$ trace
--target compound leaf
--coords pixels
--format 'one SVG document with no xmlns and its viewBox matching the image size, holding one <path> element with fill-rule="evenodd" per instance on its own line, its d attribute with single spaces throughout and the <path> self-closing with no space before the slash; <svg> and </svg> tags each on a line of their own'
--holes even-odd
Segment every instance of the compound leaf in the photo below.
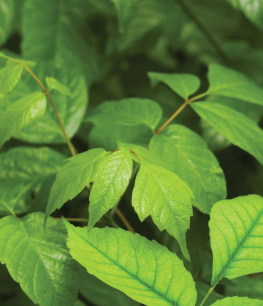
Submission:
<svg viewBox="0 0 263 306">
<path fill-rule="evenodd" d="M 196 293 L 193 279 L 190 273 L 186 271 L 181 260 L 180 261 L 176 255 L 154 241 L 150 241 L 139 235 L 120 229 L 106 228 L 102 229 L 94 228 L 89 234 L 86 228 L 78 228 L 71 225 L 65 221 L 69 235 L 68 244 L 72 257 L 87 269 L 87 271 L 111 286 L 120 290 L 133 299 L 141 303 L 148 305 L 195 305 L 196 299 Z"/>
<path fill-rule="evenodd" d="M 211 244 L 213 255 L 213 263 L 212 284 L 213 286 L 224 277 L 231 279 L 248 274 L 263 272 L 263 198 L 257 195 L 241 196 L 234 199 L 221 201 L 214 205 L 211 212 L 209 226 L 210 230 Z"/>
<path fill-rule="evenodd" d="M 249 102 L 263 106 L 263 102 L 262 98 L 263 94 L 263 89 L 256 84 L 241 73 L 217 64 L 211 64 L 209 67 L 208 77 L 210 85 L 207 94 L 217 95 L 229 97 L 239 99 L 244 101 Z"/>
<path fill-rule="evenodd" d="M 87 185 L 94 180 L 96 172 L 100 163 L 102 159 L 105 155 L 106 151 L 102 149 L 93 149 L 72 157 L 68 159 L 66 164 L 60 169 L 56 177 L 56 179 L 52 187 L 47 206 L 46 213 L 46 217 L 51 214 L 54 210 L 61 208 L 63 204 L 72 199 L 80 193 L 84 188 Z"/>
<path fill-rule="evenodd" d="M 219 300 L 212 304 L 210 305 L 219 306 L 257 306 L 261 306 L 262 304 L 262 300 L 252 299 L 250 299 L 246 297 L 241 297 L 235 296 L 237 297 L 228 297 L 221 300 Z"/>
<path fill-rule="evenodd" d="M 89 214 L 89 221 L 88 228 L 91 229 L 95 224 L 107 211 L 115 206 L 126 189 L 129 183 L 132 172 L 133 165 L 131 155 L 128 150 L 119 150 L 114 152 L 105 158 L 99 167 L 91 191 L 90 195 Z"/>
<path fill-rule="evenodd" d="M 162 159 L 168 163 L 171 170 L 187 183 L 191 189 L 195 197 L 192 202 L 201 212 L 209 214 L 213 204 L 226 197 L 226 185 L 223 171 L 222 171 L 216 158 L 213 154 L 207 147 L 207 145 L 201 137 L 184 126 L 178 125 L 170 125 L 161 133 L 153 137 L 150 144 L 150 150 L 157 154 Z"/>
<path fill-rule="evenodd" d="M 148 216 L 152 217 L 153 221 L 161 231 L 165 229 L 170 234 L 176 238 L 180 246 L 185 257 L 189 260 L 189 256 L 186 245 L 186 232 L 190 225 L 190 218 L 192 215 L 192 210 L 191 199 L 193 196 L 192 192 L 188 185 L 175 174 L 162 167 L 146 162 L 142 162 L 135 181 L 135 186 L 132 195 L 132 204 L 141 221 L 145 220 Z"/>
<path fill-rule="evenodd" d="M 259 128 L 257 124 L 249 118 L 241 113 L 219 103 L 209 102 L 197 102 L 190 105 L 206 122 L 207 122 L 216 130 L 226 137 L 230 141 L 235 145 L 250 153 L 252 155 L 263 165 L 263 131 Z"/>
<path fill-rule="evenodd" d="M 185 100 L 187 100 L 189 96 L 190 95 L 197 91 L 200 85 L 200 81 L 199 78 L 193 75 L 187 74 L 171 74 L 163 73 L 149 72 L 148 75 L 150 77 L 151 83 L 153 86 L 160 82 L 164 83 L 180 96 Z"/>
<path fill-rule="evenodd" d="M 11 92 L 13 90 L 20 79 L 23 69 L 24 68 L 20 65 L 13 65 L 5 67 L 1 69 L 0 70 L 0 100 L 7 94 Z"/>
<path fill-rule="evenodd" d="M 20 99 L 14 103 L 9 106 L 2 114 L 0 118 L 0 148 L 3 143 L 10 139 L 11 137 L 16 135 L 17 132 L 27 125 L 36 121 L 43 115 L 46 109 L 46 99 L 42 92 L 34 92 Z"/>
<path fill-rule="evenodd" d="M 65 228 L 61 222 L 50 218 L 45 230 L 43 226 L 44 218 L 44 214 L 40 213 L 34 213 L 28 215 L 20 220 L 12 216 L 3 217 L 0 221 L 0 259 L 1 263 L 6 265 L 11 275 L 15 281 L 19 282 L 22 288 L 33 302 L 44 306 L 55 305 L 73 305 L 77 297 L 77 278 L 76 267 L 67 249 Z"/>
</svg>

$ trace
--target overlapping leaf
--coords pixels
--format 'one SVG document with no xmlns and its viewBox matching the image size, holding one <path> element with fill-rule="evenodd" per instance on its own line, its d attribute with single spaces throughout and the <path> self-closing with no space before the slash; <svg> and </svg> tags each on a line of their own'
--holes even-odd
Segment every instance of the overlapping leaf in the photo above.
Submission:
<svg viewBox="0 0 263 306">
<path fill-rule="evenodd" d="M 7 94 L 12 91 L 20 79 L 23 69 L 23 67 L 19 65 L 11 65 L 13 66 L 8 66 L 0 70 L 0 100 Z"/>
<path fill-rule="evenodd" d="M 224 277 L 231 279 L 248 274 L 263 272 L 263 198 L 256 195 L 249 195 L 219 202 L 212 207 L 211 218 L 209 224 L 210 229 L 211 245 L 213 253 L 213 265 L 212 284 L 213 286 Z"/>
<path fill-rule="evenodd" d="M 70 95 L 70 91 L 69 88 L 64 85 L 58 80 L 52 77 L 46 77 L 46 82 L 50 90 L 54 89 L 66 95 Z"/>
<path fill-rule="evenodd" d="M 100 164 L 102 159 L 107 153 L 102 149 L 93 149 L 77 155 L 73 157 L 69 158 L 67 164 L 61 168 L 57 175 L 56 179 L 52 187 L 47 206 L 46 212 L 46 216 L 50 215 L 54 211 L 62 206 L 67 201 L 72 199 L 80 193 L 84 188 L 88 184 L 94 180 L 97 169 Z"/>
<path fill-rule="evenodd" d="M 246 116 L 224 105 L 218 103 L 206 102 L 197 102 L 190 105 L 199 115 L 219 132 L 223 135 L 230 141 L 237 146 L 248 152 L 252 155 L 263 165 L 263 131 L 257 125 L 257 124 Z"/>
<path fill-rule="evenodd" d="M 122 291 L 127 295 L 139 302 L 148 305 L 169 305 L 173 304 L 178 305 L 195 305 L 196 299 L 196 293 L 194 283 L 191 275 L 184 267 L 182 261 L 178 259 L 176 255 L 154 241 L 150 241 L 140 235 L 131 233 L 120 229 L 107 228 L 101 229 L 95 228 L 89 234 L 86 228 L 77 228 L 66 222 L 69 237 L 68 244 L 72 257 L 85 267 L 89 272 L 106 283 Z"/>
<path fill-rule="evenodd" d="M 107 211 L 115 206 L 126 189 L 129 183 L 132 172 L 133 165 L 131 155 L 128 150 L 118 150 L 105 158 L 99 167 L 95 177 L 94 183 L 92 187 L 90 195 L 89 214 L 89 223 L 88 228 L 91 229 L 95 224 Z"/>
<path fill-rule="evenodd" d="M 77 298 L 77 281 L 76 266 L 70 255 L 66 246 L 66 236 L 65 229 L 61 222 L 50 218 L 45 229 L 43 228 L 44 215 L 40 213 L 35 213 L 26 216 L 20 220 L 12 216 L 8 216 L 0 220 L 0 259 L 1 263 L 6 265 L 11 275 L 15 281 L 19 282 L 22 288 L 34 303 L 46 306 L 55 305 L 53 306 L 65 305 L 72 306 Z"/>
</svg>

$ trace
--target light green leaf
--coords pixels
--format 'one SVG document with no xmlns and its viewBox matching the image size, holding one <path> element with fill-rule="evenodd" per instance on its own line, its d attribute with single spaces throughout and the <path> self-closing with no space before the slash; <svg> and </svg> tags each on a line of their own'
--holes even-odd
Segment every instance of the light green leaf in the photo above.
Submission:
<svg viewBox="0 0 263 306">
<path fill-rule="evenodd" d="M 89 220 L 88 229 L 90 230 L 95 224 L 107 211 L 115 206 L 125 191 L 129 183 L 130 178 L 132 173 L 133 165 L 130 151 L 124 150 L 119 150 L 114 152 L 105 158 L 99 167 L 95 177 L 94 183 L 92 187 L 90 195 L 89 214 Z"/>
<path fill-rule="evenodd" d="M 20 283 L 21 287 L 34 303 L 46 306 L 54 305 L 55 306 L 65 305 L 72 306 L 77 298 L 77 281 L 76 266 L 69 253 L 66 246 L 66 236 L 65 229 L 61 222 L 50 218 L 45 230 L 43 226 L 44 218 L 44 214 L 38 213 L 33 213 L 19 220 L 13 216 L 8 216 L 0 220 L 0 259 L 1 263 L 6 265 L 12 277 L 15 281 Z"/>
<path fill-rule="evenodd" d="M 2 114 L 0 118 L 0 148 L 3 143 L 10 139 L 11 137 L 16 135 L 16 133 L 24 127 L 29 124 L 37 121 L 44 113 L 46 109 L 46 99 L 44 95 L 40 92 L 34 92 L 20 99 L 14 103 L 9 106 Z"/>
<path fill-rule="evenodd" d="M 61 82 L 56 79 L 52 77 L 46 77 L 46 82 L 49 88 L 49 90 L 55 89 L 56 90 L 64 94 L 65 95 L 71 95 L 70 89 L 66 86 L 61 83 Z"/>
<path fill-rule="evenodd" d="M 9 35 L 12 29 L 13 25 L 14 16 L 15 6 L 14 0 L 1 0 L 0 3 L 0 45 L 1 45 L 5 42 Z"/>
<path fill-rule="evenodd" d="M 46 213 L 46 217 L 56 210 L 62 207 L 64 203 L 72 199 L 80 193 L 84 188 L 87 185 L 95 179 L 95 175 L 103 157 L 107 154 L 104 149 L 93 149 L 82 153 L 68 159 L 66 164 L 60 169 L 56 177 L 56 179 L 52 187 L 47 206 Z"/>
<path fill-rule="evenodd" d="M 263 93 L 263 89 L 256 84 L 241 73 L 217 64 L 211 64 L 209 67 L 208 77 L 210 85 L 207 94 L 217 95 L 229 97 L 239 99 L 244 101 L 249 102 L 263 106 L 263 98 L 262 100 Z"/>
<path fill-rule="evenodd" d="M 22 186 L 16 186 L 6 183 L 7 182 L 3 183 L 1 181 L 0 190 L 0 215 L 5 215 L 14 214 L 14 208 L 16 204 L 18 195 L 20 190 L 22 189 Z"/>
<path fill-rule="evenodd" d="M 230 141 L 235 145 L 250 153 L 252 155 L 263 165 L 263 132 L 256 123 L 244 115 L 224 105 L 218 103 L 208 102 L 196 102 L 191 104 L 191 107 L 206 121 L 215 129 L 223 135 Z"/>
<path fill-rule="evenodd" d="M 139 125 L 143 124 L 154 130 L 158 124 L 162 116 L 162 112 L 161 108 L 157 102 L 148 99 L 132 98 L 129 98 L 118 101 L 110 102 L 105 102 L 100 105 L 96 109 L 86 120 L 92 122 L 96 125 L 99 125 L 108 122 L 110 123 L 113 122 L 116 124 L 121 124 L 125 126 L 130 126 Z"/>
<path fill-rule="evenodd" d="M 132 204 L 141 221 L 145 220 L 148 216 L 152 217 L 153 221 L 161 231 L 165 229 L 170 234 L 175 237 L 178 242 L 185 257 L 189 260 L 189 256 L 186 244 L 186 232 L 190 225 L 190 217 L 193 215 L 191 203 L 191 199 L 193 195 L 188 185 L 175 174 L 163 168 L 153 164 L 145 162 L 142 162 L 135 181 L 135 185 L 132 196 Z"/>
<path fill-rule="evenodd" d="M 65 221 L 68 231 L 68 245 L 71 256 L 87 269 L 87 271 L 111 286 L 120 290 L 133 299 L 141 303 L 148 305 L 156 305 L 160 306 L 165 305 L 195 305 L 196 298 L 196 294 L 194 282 L 190 273 L 184 268 L 183 263 L 175 254 L 168 251 L 166 247 L 160 245 L 154 241 L 150 241 L 140 235 L 131 233 L 120 229 L 106 228 L 102 229 L 94 228 L 89 234 L 86 228 L 78 228 L 71 225 Z"/>
<path fill-rule="evenodd" d="M 263 198 L 257 195 L 248 195 L 229 200 L 221 201 L 214 205 L 211 212 L 209 226 L 210 230 L 211 244 L 213 255 L 213 261 L 212 286 L 216 285 L 223 277 L 231 279 L 244 275 L 260 272 L 263 272 Z"/>
<path fill-rule="evenodd" d="M 213 154 L 207 147 L 207 145 L 201 137 L 184 126 L 178 125 L 170 125 L 161 133 L 153 137 L 150 144 L 150 150 L 157 154 L 162 159 L 168 162 L 171 171 L 175 173 L 189 185 L 195 197 L 191 203 L 204 213 L 209 213 L 213 204 L 226 197 L 226 185 L 223 171 L 222 171 L 216 158 Z"/>
<path fill-rule="evenodd" d="M 228 297 L 221 300 L 219 300 L 211 305 L 220 306 L 261 306 L 263 305 L 263 301 L 262 300 L 250 299 L 246 297 Z"/>
<path fill-rule="evenodd" d="M 185 100 L 189 99 L 189 95 L 194 94 L 192 93 L 196 92 L 200 85 L 200 81 L 199 78 L 193 75 L 189 74 L 175 74 L 161 73 L 149 72 L 148 75 L 150 78 L 152 86 L 155 86 L 157 83 L 162 82 L 164 83 Z"/>
<path fill-rule="evenodd" d="M 11 196 L 13 188 L 17 188 L 18 192 L 14 209 L 16 213 L 24 212 L 27 208 L 33 204 L 40 205 L 43 207 L 46 206 L 50 188 L 46 191 L 45 187 L 54 179 L 56 173 L 61 167 L 66 157 L 63 155 L 53 150 L 46 147 L 39 148 L 25 147 L 17 147 L 0 154 L 0 199 L 6 191 Z M 6 200 L 10 206 L 9 198 L 11 200 L 12 199 L 8 196 Z M 47 192 L 42 192 L 44 190 Z"/>
<path fill-rule="evenodd" d="M 11 65 L 13 66 L 8 66 L 4 68 L 0 69 L 0 100 L 7 94 L 11 92 L 13 90 L 20 79 L 23 69 L 23 67 L 19 65 Z"/>
</svg>

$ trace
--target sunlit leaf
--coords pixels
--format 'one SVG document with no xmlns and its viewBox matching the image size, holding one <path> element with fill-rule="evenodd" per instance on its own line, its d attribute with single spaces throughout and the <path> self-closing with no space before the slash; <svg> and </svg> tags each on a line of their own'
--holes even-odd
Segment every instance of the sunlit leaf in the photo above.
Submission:
<svg viewBox="0 0 263 306">
<path fill-rule="evenodd" d="M 219 300 L 211 305 L 218 306 L 261 306 L 262 304 L 262 300 L 250 299 L 246 297 L 228 297 L 221 300 Z"/>
</svg>

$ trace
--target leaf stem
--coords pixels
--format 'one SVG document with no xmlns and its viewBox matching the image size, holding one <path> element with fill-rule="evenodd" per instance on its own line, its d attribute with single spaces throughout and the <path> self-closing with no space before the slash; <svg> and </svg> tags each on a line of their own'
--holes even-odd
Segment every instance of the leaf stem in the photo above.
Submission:
<svg viewBox="0 0 263 306">
<path fill-rule="evenodd" d="M 185 0 L 176 0 L 176 1 L 182 9 L 187 16 L 192 20 L 203 34 L 207 40 L 215 50 L 217 53 L 225 63 L 229 62 L 229 58 L 228 56 L 217 41 L 209 31 L 204 25 L 192 11 L 184 1 Z"/>
<path fill-rule="evenodd" d="M 208 298 L 209 296 L 213 291 L 217 285 L 219 283 L 217 283 L 212 287 L 211 287 L 205 296 L 200 305 L 201 306 L 203 306 Z"/>
<path fill-rule="evenodd" d="M 198 99 L 205 96 L 206 94 L 207 93 L 202 93 L 204 94 L 201 94 L 190 99 L 188 99 L 177 109 L 173 115 L 169 118 L 168 119 L 156 132 L 155 134 L 159 134 L 174 118 L 178 116 L 181 112 L 189 103 Z"/>
<path fill-rule="evenodd" d="M 114 211 L 116 211 L 116 213 L 125 225 L 127 229 L 131 231 L 131 232 L 135 234 L 135 231 L 134 230 L 125 217 L 118 208 Z"/>
</svg>

